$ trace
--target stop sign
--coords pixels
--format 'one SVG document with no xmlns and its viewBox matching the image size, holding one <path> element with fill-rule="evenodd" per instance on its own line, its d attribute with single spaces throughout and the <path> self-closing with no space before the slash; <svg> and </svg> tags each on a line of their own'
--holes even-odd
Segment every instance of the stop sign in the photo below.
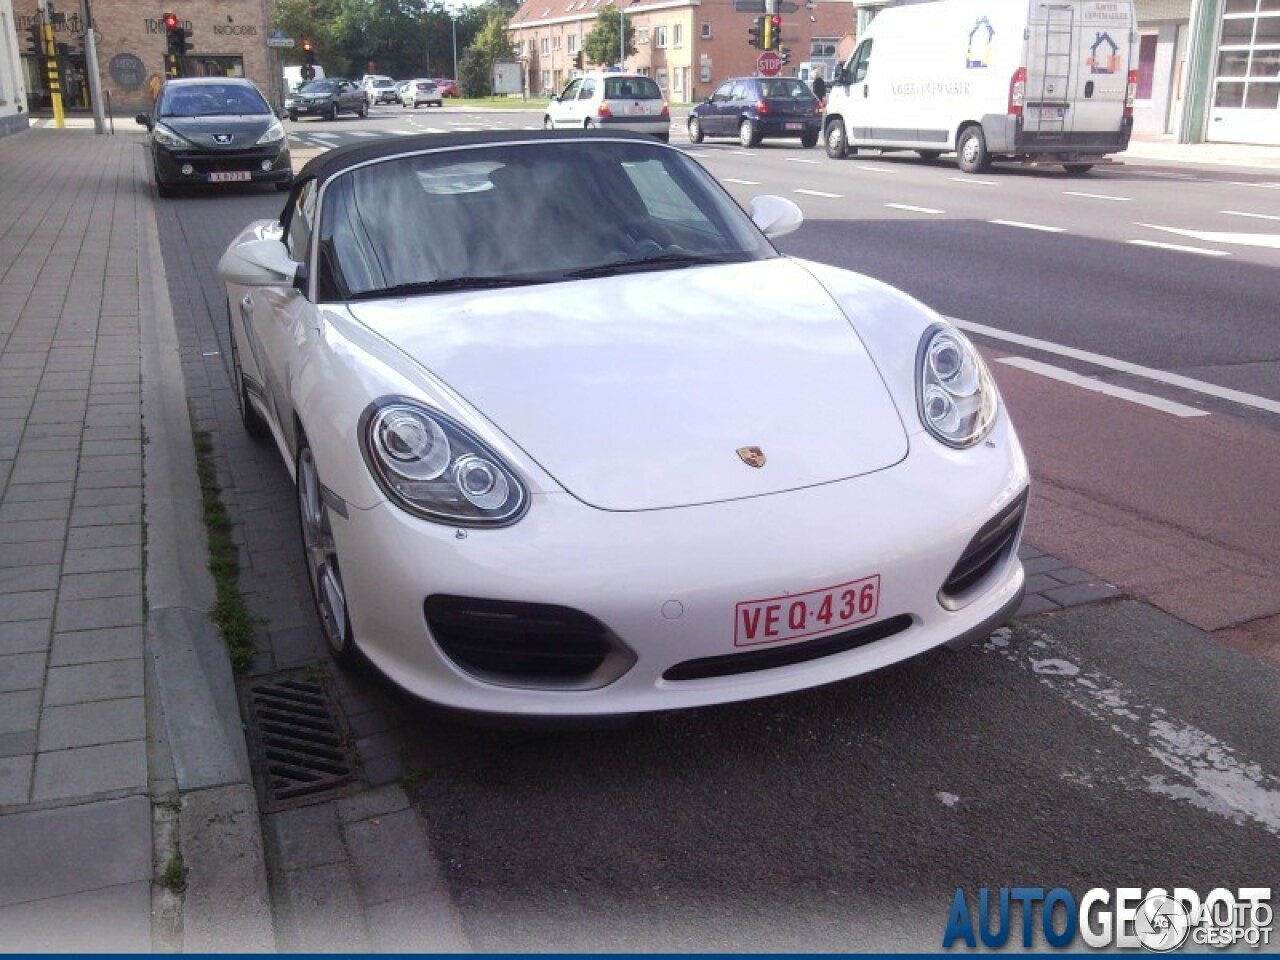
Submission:
<svg viewBox="0 0 1280 960">
<path fill-rule="evenodd" d="M 761 53 L 757 60 L 757 71 L 764 76 L 775 76 L 780 72 L 782 65 L 782 60 L 778 53 L 770 50 L 766 50 Z"/>
</svg>

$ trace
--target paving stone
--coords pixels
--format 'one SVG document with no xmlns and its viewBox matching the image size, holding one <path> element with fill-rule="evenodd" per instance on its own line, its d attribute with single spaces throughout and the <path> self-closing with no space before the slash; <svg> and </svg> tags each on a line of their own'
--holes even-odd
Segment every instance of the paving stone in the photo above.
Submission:
<svg viewBox="0 0 1280 960">
<path fill-rule="evenodd" d="M 1117 597 L 1122 595 L 1120 591 L 1110 584 L 1096 581 L 1062 587 L 1058 589 L 1045 591 L 1045 596 L 1065 607 L 1079 605 Z"/>
<path fill-rule="evenodd" d="M 1044 555 L 1040 555 L 1022 560 L 1025 573 L 1029 576 L 1063 568 L 1065 566 L 1064 562 L 1055 557 Z"/>
<path fill-rule="evenodd" d="M 0 523 L 40 520 L 65 520 L 70 514 L 71 505 L 69 499 L 32 500 L 10 503 L 6 502 L 0 509 Z"/>
<path fill-rule="evenodd" d="M 74 601 L 112 597 L 141 596 L 143 591 L 142 574 L 141 569 L 126 569 L 84 574 L 66 575 L 62 579 L 59 591 L 59 598 L 66 601 Z"/>
<path fill-rule="evenodd" d="M 31 566 L 11 567 L 0 570 L 0 593 L 18 593 L 34 590 L 56 589 L 59 584 L 61 569 L 58 564 L 42 564 Z"/>
<path fill-rule="evenodd" d="M 1097 579 L 1094 575 L 1075 567 L 1068 566 L 1050 571 L 1049 575 L 1054 579 L 1064 584 L 1075 584 L 1091 582 Z"/>
<path fill-rule="evenodd" d="M 58 540 L 66 534 L 67 527 L 65 519 L 46 519 L 44 520 L 16 521 L 6 523 L 0 527 L 0 543 L 11 544 L 26 544 L 32 542 Z"/>
<path fill-rule="evenodd" d="M 68 480 L 63 482 L 18 484 L 13 482 L 4 490 L 4 503 L 9 504 L 20 502 L 50 500 L 58 501 L 65 500 L 69 501 L 74 491 L 74 481 Z"/>
<path fill-rule="evenodd" d="M 6 758 L 16 756 L 34 755 L 37 751 L 37 732 L 32 730 L 9 733 L 0 733 L 0 757 Z"/>
<path fill-rule="evenodd" d="M 46 659 L 46 653 L 25 653 L 0 656 L 0 693 L 13 691 L 39 689 L 42 681 Z"/>
<path fill-rule="evenodd" d="M 45 707 L 144 696 L 142 658 L 135 659 L 52 667 L 48 671 L 45 687 Z"/>
<path fill-rule="evenodd" d="M 140 503 L 98 505 L 86 507 L 77 506 L 70 514 L 70 527 L 89 527 L 129 523 L 141 523 L 143 518 L 143 509 Z"/>
<path fill-rule="evenodd" d="M 97 702 L 49 707 L 43 711 L 40 720 L 38 749 L 42 752 L 144 739 L 146 735 L 145 704 L 142 697 Z"/>
<path fill-rule="evenodd" d="M 0 693 L 0 733 L 9 733 L 37 730 L 40 707 L 40 691 L 36 689 Z"/>
<path fill-rule="evenodd" d="M 47 619 L 42 620 L 20 621 L 0 623 L 0 655 L 42 653 L 49 649 L 52 621 Z"/>
<path fill-rule="evenodd" d="M 55 590 L 21 592 L 0 594 L 0 622 L 9 623 L 36 620 L 47 620 L 52 614 L 58 594 Z"/>
<path fill-rule="evenodd" d="M 457 913 L 446 893 L 441 892 L 419 892 L 410 897 L 370 906 L 366 914 L 370 937 L 370 950 L 380 953 L 468 953 L 473 950 L 464 933 Z"/>
<path fill-rule="evenodd" d="M 63 569 L 65 574 L 90 573 L 137 568 L 141 568 L 143 552 L 140 544 L 115 547 L 104 547 L 80 549 L 68 551 L 65 558 Z"/>
<path fill-rule="evenodd" d="M 383 816 L 410 807 L 409 798 L 400 786 L 391 786 L 361 792 L 337 801 L 338 816 L 345 824 Z"/>
<path fill-rule="evenodd" d="M 1037 594 L 1027 594 L 1014 615 L 1019 618 L 1028 617 L 1061 610 L 1061 606 L 1044 596 Z"/>
<path fill-rule="evenodd" d="M 60 562 L 65 548 L 65 542 L 63 537 L 57 539 L 35 542 L 0 543 L 0 568 L 28 565 L 38 565 Z"/>
<path fill-rule="evenodd" d="M 127 789 L 145 789 L 147 785 L 147 759 L 146 740 L 140 740 L 56 751 L 37 754 L 32 794 L 35 801 L 84 797 Z"/>
<path fill-rule="evenodd" d="M 280 874 L 273 878 L 280 909 L 277 917 L 279 946 L 282 951 L 296 953 L 340 952 L 367 953 L 370 947 L 352 868 L 348 862 L 343 862 Z"/>
<path fill-rule="evenodd" d="M 84 600 L 61 601 L 58 605 L 54 628 L 59 632 L 89 629 L 96 627 L 111 627 L 135 625 L 143 623 L 143 607 L 141 591 L 133 595 Z"/>
<path fill-rule="evenodd" d="M 405 809 L 384 816 L 347 825 L 345 832 L 348 847 L 365 903 L 372 905 L 402 898 L 406 891 L 426 891 L 439 881 L 433 856 L 415 810 Z"/>
<path fill-rule="evenodd" d="M 347 858 L 336 810 L 331 802 L 269 814 L 263 818 L 264 837 L 270 861 L 283 870 L 294 870 L 342 861 Z"/>
<path fill-rule="evenodd" d="M 75 508 L 121 504 L 142 504 L 142 487 L 113 487 L 103 489 L 88 489 L 77 492 L 75 496 Z"/>
<path fill-rule="evenodd" d="M 71 528 L 67 535 L 67 545 L 70 550 L 75 550 L 124 546 L 142 546 L 142 528 L 140 524 L 128 523 L 113 525 Z"/>
<path fill-rule="evenodd" d="M 25 804 L 28 800 L 34 763 L 34 755 L 25 755 L 0 758 L 0 806 Z M 0 919 L 0 930 L 6 929 Z M 4 862 L 8 870 L 8 858 Z M 6 950 L 11 948 L 6 944 Z"/>
<path fill-rule="evenodd" d="M 1041 573 L 1027 576 L 1025 588 L 1028 594 L 1042 593 L 1062 586 L 1061 582 L 1054 579 L 1049 575 Z"/>
<path fill-rule="evenodd" d="M 0 929 L 4 930 L 6 951 L 33 953 L 63 953 L 86 954 L 115 953 L 150 954 L 153 948 L 150 919 L 151 883 L 144 881 L 42 900 L 38 902 L 0 908 Z"/>
</svg>

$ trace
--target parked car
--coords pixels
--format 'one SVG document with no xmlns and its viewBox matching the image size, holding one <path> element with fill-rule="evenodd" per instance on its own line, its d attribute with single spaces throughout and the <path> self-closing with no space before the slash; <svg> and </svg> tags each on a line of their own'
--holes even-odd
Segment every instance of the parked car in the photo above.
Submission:
<svg viewBox="0 0 1280 960">
<path fill-rule="evenodd" d="M 389 77 L 378 77 L 370 81 L 365 88 L 366 96 L 370 105 L 385 103 L 395 103 L 397 99 L 397 83 Z"/>
<path fill-rule="evenodd" d="M 162 87 L 151 112 L 138 114 L 135 120 L 148 128 L 157 194 L 163 197 L 171 196 L 177 187 L 217 185 L 238 182 L 272 183 L 280 190 L 287 190 L 292 182 L 291 158 L 285 129 L 261 92 L 250 80 L 238 78 L 192 78 L 168 80 Z"/>
<path fill-rule="evenodd" d="M 570 81 L 560 95 L 552 97 L 545 114 L 543 124 L 545 129 L 606 127 L 650 134 L 667 143 L 670 135 L 670 112 L 661 90 L 653 79 L 644 75 L 591 72 Z"/>
<path fill-rule="evenodd" d="M 725 80 L 711 96 L 693 108 L 686 124 L 691 142 L 700 143 L 707 137 L 736 137 L 745 147 L 756 147 L 763 139 L 786 138 L 799 139 L 803 147 L 810 148 L 817 144 L 822 128 L 822 114 L 820 102 L 806 83 L 796 78 L 743 77 Z"/>
<path fill-rule="evenodd" d="M 459 89 L 455 80 L 447 78 L 435 78 L 434 82 L 439 89 L 442 97 L 449 98 L 455 98 L 460 96 Z"/>
<path fill-rule="evenodd" d="M 857 676 L 936 648 L 985 636 L 1016 610 L 1025 586 L 1018 550 L 1028 494 L 1028 470 L 1011 422 L 980 354 L 953 324 L 907 295 L 855 272 L 781 255 L 770 242 L 801 226 L 801 209 L 785 197 L 757 196 L 744 210 L 694 158 L 645 134 L 505 130 L 386 138 L 338 147 L 307 162 L 279 219 L 249 223 L 219 261 L 229 314 L 234 395 L 246 429 L 271 439 L 295 478 L 304 565 L 327 642 L 338 662 L 366 659 L 414 695 L 461 710 L 520 715 L 629 714 L 763 697 Z"/>
<path fill-rule="evenodd" d="M 442 96 L 434 81 L 425 78 L 409 81 L 400 95 L 400 101 L 403 106 L 415 108 L 422 104 L 439 107 L 443 106 Z"/>
<path fill-rule="evenodd" d="M 286 99 L 286 111 L 290 121 L 297 121 L 300 115 L 317 115 L 330 120 L 336 120 L 341 112 L 350 112 L 362 117 L 367 116 L 369 106 L 365 94 L 351 81 L 339 78 L 326 78 L 306 83 Z"/>
</svg>

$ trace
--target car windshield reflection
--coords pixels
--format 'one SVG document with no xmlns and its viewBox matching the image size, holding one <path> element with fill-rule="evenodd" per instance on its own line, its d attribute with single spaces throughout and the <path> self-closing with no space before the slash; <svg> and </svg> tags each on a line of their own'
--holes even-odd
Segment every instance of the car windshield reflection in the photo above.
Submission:
<svg viewBox="0 0 1280 960">
<path fill-rule="evenodd" d="M 161 117 L 191 117 L 225 115 L 245 115 L 254 116 L 270 114 L 271 110 L 266 101 L 254 90 L 242 85 L 201 85 L 197 87 L 187 87 L 170 91 L 163 100 L 160 111 Z"/>
<path fill-rule="evenodd" d="M 640 139 L 567 144 L 523 143 L 395 157 L 361 167 L 335 178 L 326 188 L 320 234 L 319 292 L 322 301 L 368 299 L 551 282 L 656 270 L 683 270 L 698 266 L 775 257 L 777 253 L 732 198 L 701 168 L 681 152 Z"/>
</svg>

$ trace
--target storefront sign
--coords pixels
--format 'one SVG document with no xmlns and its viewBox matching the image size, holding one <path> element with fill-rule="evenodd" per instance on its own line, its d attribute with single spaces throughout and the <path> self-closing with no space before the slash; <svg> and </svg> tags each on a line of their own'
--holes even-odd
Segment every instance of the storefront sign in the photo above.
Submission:
<svg viewBox="0 0 1280 960">
<path fill-rule="evenodd" d="M 132 90 L 142 86 L 146 80 L 146 72 L 144 64 L 137 56 L 127 53 L 123 53 L 115 56 L 109 61 L 108 70 L 113 81 L 123 89 Z"/>
</svg>

